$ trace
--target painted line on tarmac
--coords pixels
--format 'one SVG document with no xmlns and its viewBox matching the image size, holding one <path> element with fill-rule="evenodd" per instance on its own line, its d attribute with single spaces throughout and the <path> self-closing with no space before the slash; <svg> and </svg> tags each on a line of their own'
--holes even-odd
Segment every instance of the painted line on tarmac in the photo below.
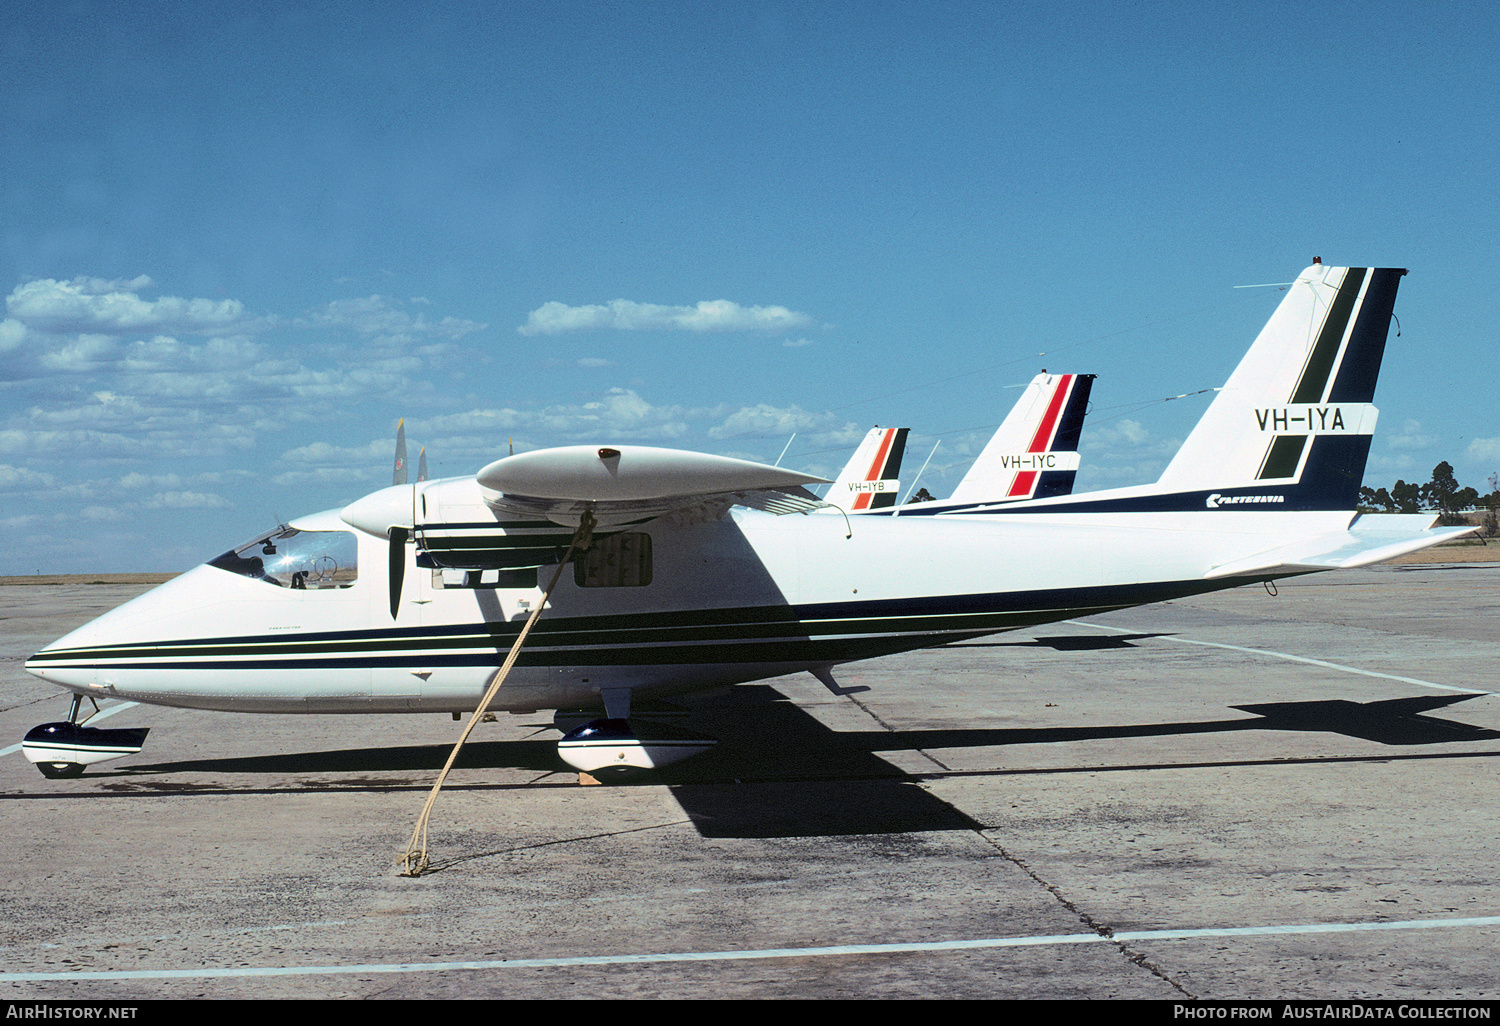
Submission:
<svg viewBox="0 0 1500 1026">
<path fill-rule="evenodd" d="M 1488 695 L 1494 692 L 1446 685 L 1410 677 L 1388 674 L 1282 652 L 1157 634 L 1152 640 L 1158 640 L 1216 648 L 1292 661 L 1357 674 L 1448 691 L 1479 695 Z M 1071 625 L 1124 633 L 1139 633 L 1138 629 L 1117 627 L 1074 620 L 1061 621 Z"/>
<path fill-rule="evenodd" d="M 631 965 L 837 956 L 951 952 L 1010 947 L 1029 947 L 1135 941 L 1151 941 L 1341 933 L 1401 930 L 1500 927 L 1500 916 L 1433 920 L 1283 925 L 1254 927 L 1124 931 L 1108 936 L 1097 933 L 993 938 L 939 942 L 850 945 L 723 951 L 420 963 L 382 963 L 347 965 L 215 968 L 171 970 L 145 970 L 0 973 L 0 983 L 94 980 L 154 980 L 322 975 L 343 976 L 400 973 Z"/>
<path fill-rule="evenodd" d="M 117 713 L 136 706 L 137 702 L 117 702 L 102 709 L 90 717 L 88 722 L 106 718 Z M 23 748 L 20 743 L 0 749 L 0 757 L 19 752 Z"/>
</svg>

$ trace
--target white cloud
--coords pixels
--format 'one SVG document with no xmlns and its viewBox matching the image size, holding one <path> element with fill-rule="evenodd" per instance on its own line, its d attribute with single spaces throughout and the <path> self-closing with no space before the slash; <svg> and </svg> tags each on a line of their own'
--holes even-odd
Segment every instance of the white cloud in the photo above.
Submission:
<svg viewBox="0 0 1500 1026">
<path fill-rule="evenodd" d="M 176 489 L 181 487 L 182 482 L 178 475 L 174 474 L 158 475 L 148 475 L 138 472 L 132 472 L 125 475 L 118 480 L 119 487 L 127 489 L 136 489 L 150 487 L 166 489 Z"/>
<path fill-rule="evenodd" d="M 17 467 L 6 464 L 0 464 L 0 489 L 8 490 L 15 489 L 50 488 L 55 486 L 56 480 L 51 474 L 35 471 L 22 467 Z"/>
<path fill-rule="evenodd" d="M 158 494 L 142 504 L 147 508 L 158 509 L 194 509 L 227 507 L 232 504 L 217 494 L 182 491 L 170 491 Z"/>
<path fill-rule="evenodd" d="M 687 425 L 682 419 L 682 408 L 674 406 L 657 407 L 630 389 L 612 388 L 602 399 L 587 403 L 580 407 L 550 407 L 542 412 L 541 423 L 553 430 L 596 437 L 607 432 L 622 438 L 643 439 L 666 439 L 679 437 L 686 433 Z"/>
<path fill-rule="evenodd" d="M 14 513 L 49 525 L 47 539 L 26 550 L 78 557 L 74 538 L 132 520 L 147 520 L 177 540 L 212 534 L 212 524 L 246 521 L 240 513 L 266 504 L 286 513 L 335 504 L 389 480 L 394 437 L 349 446 L 344 427 L 390 404 L 393 413 L 445 408 L 426 374 L 461 351 L 465 370 L 486 356 L 469 350 L 479 323 L 446 316 L 423 298 L 404 302 L 380 296 L 328 303 L 301 317 L 251 317 L 240 302 L 142 297 L 152 281 L 48 278 L 15 286 L 0 311 L 0 387 L 9 398 L 0 409 L 0 489 Z M 588 424 L 605 419 L 630 427 L 632 439 L 671 423 L 659 410 L 635 409 L 620 397 L 605 397 L 597 409 L 574 407 L 527 413 L 528 424 L 586 412 Z M 506 430 L 485 440 L 488 458 L 504 453 Z M 415 466 L 419 431 L 407 436 Z M 308 445 L 323 436 L 346 447 Z M 173 558 L 165 546 L 153 550 L 152 559 Z M 338 424 L 337 433 L 320 431 L 321 424 Z M 488 461 L 476 458 L 466 473 Z"/>
<path fill-rule="evenodd" d="M 1416 461 L 1412 456 L 1404 454 L 1373 454 L 1368 458 L 1364 477 L 1368 480 L 1383 482 L 1387 484 L 1399 477 L 1404 478 L 1412 476 L 1416 469 Z"/>
<path fill-rule="evenodd" d="M 83 333 L 114 336 L 146 332 L 173 331 L 192 333 L 219 331 L 249 322 L 242 303 L 236 300 L 186 299 L 168 296 L 151 301 L 141 299 L 135 291 L 151 283 L 145 276 L 126 282 L 79 278 L 68 281 L 41 279 L 18 285 L 5 301 L 11 316 L 32 330 L 56 334 Z"/>
<path fill-rule="evenodd" d="M 1156 434 L 1134 419 L 1123 418 L 1091 427 L 1085 424 L 1080 445 L 1081 463 L 1075 492 L 1131 484 L 1155 482 L 1181 446 L 1181 439 Z"/>
<path fill-rule="evenodd" d="M 615 362 L 604 358 L 581 358 L 576 362 L 579 366 L 591 369 L 615 366 Z"/>
<path fill-rule="evenodd" d="M 727 300 L 702 301 L 693 306 L 669 306 L 618 299 L 602 305 L 569 306 L 553 300 L 530 312 L 527 323 L 517 329 L 523 335 L 557 334 L 571 331 L 604 329 L 627 330 L 686 330 L 695 332 L 782 331 L 812 325 L 812 317 L 780 306 L 743 306 Z"/>
<path fill-rule="evenodd" d="M 762 403 L 752 407 L 743 407 L 726 417 L 722 423 L 709 430 L 709 436 L 716 438 L 727 438 L 751 433 L 760 434 L 769 433 L 782 434 L 813 429 L 819 422 L 819 417 L 796 406 L 781 408 Z"/>
<path fill-rule="evenodd" d="M 394 431 L 389 439 L 373 441 L 362 448 L 343 447 L 320 441 L 289 450 L 282 454 L 281 459 L 289 462 L 333 466 L 346 465 L 368 468 L 372 461 L 385 460 L 393 464 L 395 452 L 395 436 Z M 409 452 L 416 452 L 417 448 L 408 438 Z"/>
<path fill-rule="evenodd" d="M 26 327 L 21 321 L 9 317 L 0 322 L 0 352 L 15 350 L 25 341 L 28 333 Z"/>
<path fill-rule="evenodd" d="M 454 341 L 486 327 L 483 323 L 448 316 L 434 323 L 408 313 L 391 300 L 378 294 L 364 298 L 331 301 L 318 308 L 302 323 L 349 329 L 376 341 L 391 344 L 405 344 L 424 338 L 441 338 Z M 417 304 L 430 305 L 430 300 L 414 299 Z"/>
<path fill-rule="evenodd" d="M 271 479 L 273 484 L 284 487 L 290 486 L 303 487 L 315 485 L 322 486 L 342 486 L 351 483 L 362 483 L 369 489 L 379 478 L 379 473 L 370 465 L 359 467 L 316 467 L 306 470 L 287 471 Z M 389 484 L 391 467 L 384 468 L 385 478 L 384 483 Z M 393 456 L 394 448 L 388 456 Z"/>
<path fill-rule="evenodd" d="M 126 519 L 127 514 L 116 508 L 97 505 L 90 505 L 79 510 L 79 515 L 85 520 L 98 522 L 113 521 L 118 521 Z"/>
<path fill-rule="evenodd" d="M 1125 445 L 1130 446 L 1138 446 L 1144 444 L 1151 435 L 1137 420 L 1122 419 L 1103 427 L 1085 429 L 1083 449 L 1091 446 L 1112 447 Z"/>
<path fill-rule="evenodd" d="M 1440 441 L 1439 436 L 1422 434 L 1420 421 L 1408 419 L 1404 423 L 1399 431 L 1385 439 L 1386 446 L 1395 449 L 1422 449 L 1430 447 Z"/>
<path fill-rule="evenodd" d="M 1500 461 L 1500 437 L 1495 438 L 1478 438 L 1471 440 L 1466 449 L 1467 456 L 1474 459 Z"/>
<path fill-rule="evenodd" d="M 57 373 L 87 373 L 104 368 L 115 362 L 120 350 L 118 342 L 106 335 L 100 334 L 80 334 L 69 343 L 42 353 L 38 359 L 42 370 Z"/>
<path fill-rule="evenodd" d="M 721 423 L 709 429 L 708 434 L 712 438 L 728 440 L 748 436 L 786 436 L 796 432 L 799 436 L 799 446 L 806 444 L 816 447 L 856 445 L 868 429 L 851 422 L 846 422 L 830 413 L 812 413 L 795 406 L 780 408 L 762 403 L 754 406 L 741 407 L 724 418 Z"/>
<path fill-rule="evenodd" d="M 408 430 L 428 438 L 429 458 L 436 454 L 443 459 L 493 459 L 504 454 L 508 438 L 516 438 L 518 446 L 538 444 L 521 441 L 522 436 L 539 440 L 544 445 L 599 441 L 646 442 L 674 440 L 688 434 L 688 418 L 707 416 L 703 411 L 690 411 L 678 406 L 656 406 L 629 388 L 613 388 L 597 399 L 580 404 L 561 404 L 535 409 L 500 408 L 475 410 L 408 422 Z"/>
<path fill-rule="evenodd" d="M 86 294 L 103 295 L 119 292 L 137 292 L 154 286 L 154 280 L 145 274 L 131 279 L 104 279 L 82 276 L 76 277 L 69 283 Z"/>
</svg>

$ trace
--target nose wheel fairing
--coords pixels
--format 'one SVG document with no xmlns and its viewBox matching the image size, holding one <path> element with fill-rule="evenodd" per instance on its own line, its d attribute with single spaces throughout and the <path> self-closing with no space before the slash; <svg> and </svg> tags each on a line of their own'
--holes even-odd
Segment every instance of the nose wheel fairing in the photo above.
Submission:
<svg viewBox="0 0 1500 1026">
<path fill-rule="evenodd" d="M 80 776 L 86 766 L 139 753 L 151 728 L 106 729 L 85 727 L 69 720 L 39 725 L 26 733 L 22 743 L 23 754 L 48 778 L 66 778 Z"/>
</svg>

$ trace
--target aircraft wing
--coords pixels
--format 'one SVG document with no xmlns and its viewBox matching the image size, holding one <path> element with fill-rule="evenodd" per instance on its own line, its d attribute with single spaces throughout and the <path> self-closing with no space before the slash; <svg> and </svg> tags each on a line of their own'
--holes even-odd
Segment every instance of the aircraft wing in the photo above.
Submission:
<svg viewBox="0 0 1500 1026">
<path fill-rule="evenodd" d="M 506 457 L 483 467 L 476 476 L 485 504 L 500 514 L 544 517 L 562 524 L 575 525 L 585 509 L 592 511 L 600 524 L 632 522 L 672 513 L 709 515 L 737 504 L 776 513 L 806 512 L 823 504 L 802 486 L 811 483 L 826 483 L 826 479 L 754 462 L 694 452 L 642 446 L 598 446 L 580 445 L 539 450 Z"/>
<path fill-rule="evenodd" d="M 1367 566 L 1477 532 L 1479 527 L 1433 528 L 1436 517 L 1430 514 L 1364 514 L 1356 516 L 1346 530 L 1300 541 L 1217 566 L 1204 576 L 1208 579 L 1276 573 L 1292 573 Z"/>
</svg>

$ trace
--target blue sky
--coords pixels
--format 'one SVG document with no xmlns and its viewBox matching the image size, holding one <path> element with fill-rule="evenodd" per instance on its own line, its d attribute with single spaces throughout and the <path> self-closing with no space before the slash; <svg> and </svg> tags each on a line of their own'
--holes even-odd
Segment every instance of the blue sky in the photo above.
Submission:
<svg viewBox="0 0 1500 1026">
<path fill-rule="evenodd" d="M 1366 482 L 1425 481 L 1440 459 L 1482 492 L 1500 464 L 1496 167 L 1500 165 L 1500 14 L 1485 4 L 907 3 L 29 3 L 11 0 L 0 15 L 0 289 L 0 516 L 8 535 L 0 573 L 185 569 L 293 515 L 341 505 L 388 482 L 397 418 L 440 476 L 470 473 L 507 450 L 580 442 L 657 444 L 774 461 L 794 431 L 787 465 L 831 475 L 872 423 L 912 426 L 906 481 L 941 439 L 921 484 L 945 496 L 1028 379 L 1042 368 L 1098 374 L 1079 488 L 1153 481 L 1209 398 L 1161 399 L 1220 385 L 1280 297 L 1235 285 L 1287 281 L 1310 262 L 1407 267 L 1376 404 L 1383 410 Z"/>
</svg>

